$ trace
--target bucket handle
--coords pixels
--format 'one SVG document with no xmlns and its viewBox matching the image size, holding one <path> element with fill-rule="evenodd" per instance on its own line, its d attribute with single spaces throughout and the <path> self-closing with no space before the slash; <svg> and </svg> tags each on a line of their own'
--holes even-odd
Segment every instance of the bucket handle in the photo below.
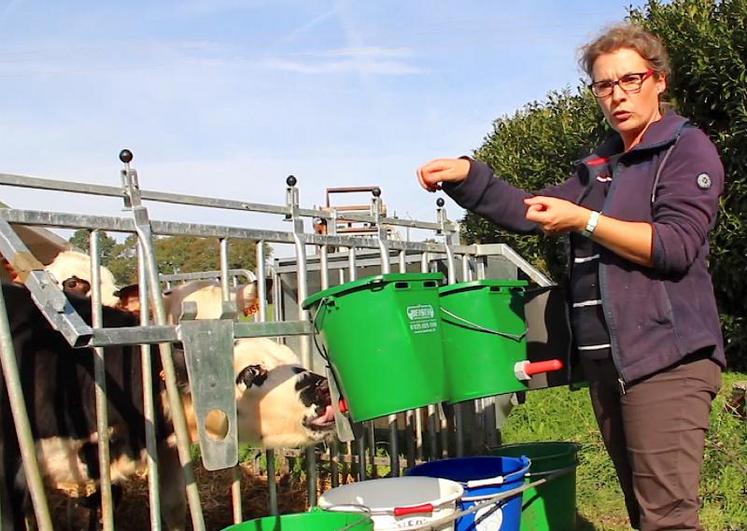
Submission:
<svg viewBox="0 0 747 531">
<path fill-rule="evenodd" d="M 510 481 L 517 477 L 523 477 L 528 475 L 528 472 L 531 466 L 531 460 L 523 456 L 521 457 L 522 463 L 522 467 L 516 471 L 506 475 L 501 475 L 491 478 L 475 480 L 470 480 L 464 483 L 469 488 L 476 488 L 494 485 L 502 485 L 505 481 Z"/>
<path fill-rule="evenodd" d="M 314 345 L 325 363 L 325 364 L 333 378 L 337 389 L 342 393 L 342 387 L 336 372 L 329 359 L 329 355 L 326 347 L 319 337 L 320 332 L 318 320 L 320 314 L 323 307 L 331 300 L 334 300 L 330 297 L 323 297 L 320 301 L 312 317 L 312 337 Z"/>
<path fill-rule="evenodd" d="M 364 505 L 350 503 L 352 504 L 345 504 L 333 505 L 325 507 L 318 506 L 322 511 L 333 512 L 357 512 L 364 514 L 370 518 L 372 514 L 370 508 Z M 362 520 L 348 524 L 341 528 L 339 528 L 335 531 L 351 531 L 362 526 L 366 526 L 371 520 Z"/>
<path fill-rule="evenodd" d="M 537 477 L 539 478 L 547 476 L 554 475 L 561 476 L 573 472 L 577 467 L 577 463 L 573 463 L 575 464 L 569 466 L 556 469 L 549 470 L 541 472 L 530 472 L 526 474 L 527 478 Z"/>
<path fill-rule="evenodd" d="M 433 504 L 429 503 L 426 503 L 417 505 L 401 507 L 395 507 L 393 510 L 393 516 L 398 517 L 414 514 L 432 514 L 434 509 Z"/>
<path fill-rule="evenodd" d="M 526 330 L 519 334 L 513 334 L 506 332 L 497 331 L 480 325 L 455 314 L 442 306 L 441 305 L 440 310 L 447 315 L 458 322 L 454 324 L 464 325 L 471 329 L 496 335 L 517 341 L 524 339 L 528 331 Z"/>
</svg>

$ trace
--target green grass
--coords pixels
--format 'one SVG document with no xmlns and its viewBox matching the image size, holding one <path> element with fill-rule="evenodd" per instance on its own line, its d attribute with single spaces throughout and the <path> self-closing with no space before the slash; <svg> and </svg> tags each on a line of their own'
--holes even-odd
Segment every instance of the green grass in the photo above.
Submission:
<svg viewBox="0 0 747 531">
<path fill-rule="evenodd" d="M 611 463 L 605 451 L 595 423 L 587 390 L 569 391 L 566 387 L 529 392 L 526 403 L 514 408 L 502 430 L 504 443 L 540 441 L 573 441 L 582 445 L 577 473 L 577 505 L 580 516 L 579 530 L 629 530 L 621 492 Z M 701 488 L 702 507 L 701 521 L 706 531 L 734 531 L 747 529 L 747 422 L 729 413 L 726 401 L 736 380 L 747 380 L 747 373 L 725 373 L 723 381 L 722 391 L 714 402 L 711 420 L 711 429 L 708 435 Z"/>
</svg>

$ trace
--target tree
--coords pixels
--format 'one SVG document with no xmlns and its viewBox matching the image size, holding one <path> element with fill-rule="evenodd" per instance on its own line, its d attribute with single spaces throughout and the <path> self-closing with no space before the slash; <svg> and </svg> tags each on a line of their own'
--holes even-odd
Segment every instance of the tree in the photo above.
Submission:
<svg viewBox="0 0 747 531">
<path fill-rule="evenodd" d="M 747 0 L 675 0 L 667 4 L 652 0 L 643 7 L 630 10 L 630 19 L 660 36 L 669 50 L 675 75 L 669 80 L 669 92 L 672 106 L 708 133 L 720 151 L 727 175 L 727 191 L 723 197 L 717 226 L 711 235 L 711 267 L 730 365 L 736 369 L 747 369 L 747 313 L 744 302 L 747 298 L 747 197 Z M 593 98 L 583 86 L 574 91 L 551 92 L 544 101 L 530 103 L 513 115 L 496 119 L 491 132 L 475 152 L 476 157 L 486 162 L 505 180 L 523 189 L 535 190 L 560 181 L 569 174 L 574 161 L 587 154 L 609 131 Z M 557 279 L 563 279 L 566 265 L 562 239 L 512 235 L 470 213 L 463 220 L 463 236 L 467 242 L 506 242 L 536 266 Z"/>
<path fill-rule="evenodd" d="M 105 231 L 99 231 L 99 247 L 102 264 L 107 265 L 110 260 L 118 253 L 118 244 L 116 240 L 108 235 Z M 86 253 L 90 254 L 90 231 L 86 229 L 78 229 L 73 234 L 69 240 L 75 247 Z"/>
</svg>

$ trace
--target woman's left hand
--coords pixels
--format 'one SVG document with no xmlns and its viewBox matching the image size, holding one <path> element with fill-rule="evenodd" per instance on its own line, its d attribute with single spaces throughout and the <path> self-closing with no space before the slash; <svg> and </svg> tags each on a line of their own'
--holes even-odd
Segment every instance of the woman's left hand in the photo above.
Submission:
<svg viewBox="0 0 747 531">
<path fill-rule="evenodd" d="M 558 234 L 582 230 L 586 225 L 590 211 L 571 202 L 558 198 L 542 196 L 535 196 L 523 200 L 527 206 L 526 219 L 539 224 L 546 234 Z"/>
</svg>

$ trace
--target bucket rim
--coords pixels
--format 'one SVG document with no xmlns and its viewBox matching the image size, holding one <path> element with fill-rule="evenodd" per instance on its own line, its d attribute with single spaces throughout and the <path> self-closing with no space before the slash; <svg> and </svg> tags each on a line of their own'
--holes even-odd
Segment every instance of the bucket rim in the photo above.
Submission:
<svg viewBox="0 0 747 531">
<path fill-rule="evenodd" d="M 338 296 L 353 291 L 365 288 L 375 284 L 385 284 L 393 282 L 412 280 L 420 280 L 425 281 L 432 280 L 438 282 L 442 282 L 445 276 L 441 273 L 416 273 L 388 273 L 369 276 L 325 289 L 317 292 L 306 298 L 302 303 L 302 308 L 306 310 L 312 306 L 320 302 L 323 298 L 331 296 Z"/>
<path fill-rule="evenodd" d="M 516 287 L 514 288 L 526 287 L 530 284 L 525 280 L 503 279 L 484 279 L 482 280 L 476 280 L 446 285 L 439 288 L 439 296 L 449 295 L 461 291 L 477 289 L 488 287 Z"/>
<path fill-rule="evenodd" d="M 540 447 L 565 446 L 566 450 L 539 456 L 536 456 L 531 459 L 535 460 L 559 458 L 573 454 L 578 462 L 577 454 L 582 448 L 582 444 L 571 441 L 531 441 L 523 443 L 512 443 L 488 448 L 488 451 L 494 453 L 504 449 L 519 449 L 529 447 L 542 448 Z"/>
<path fill-rule="evenodd" d="M 231 526 L 222 529 L 222 531 L 240 531 L 251 524 L 255 524 L 255 526 L 261 522 L 276 519 L 289 521 L 294 519 L 299 520 L 309 516 L 317 517 L 321 514 L 330 513 L 334 513 L 334 515 L 345 515 L 358 520 L 345 525 L 344 529 L 349 529 L 353 530 L 357 527 L 368 524 L 372 524 L 372 520 L 366 512 L 360 511 L 328 511 L 321 508 L 313 507 L 307 511 L 303 512 L 263 516 L 230 525 Z"/>
<path fill-rule="evenodd" d="M 344 487 L 350 489 L 357 485 L 374 482 L 389 483 L 396 481 L 401 484 L 403 480 L 418 480 L 422 479 L 431 480 L 435 480 L 454 488 L 454 492 L 439 498 L 421 501 L 418 505 L 424 505 L 429 504 L 436 508 L 455 502 L 464 496 L 464 488 L 460 482 L 455 481 L 444 478 L 438 478 L 423 476 L 403 476 L 392 478 L 381 478 L 352 483 L 333 488 L 320 496 L 318 500 L 318 506 L 325 510 L 333 512 L 355 512 L 350 509 L 357 505 L 361 505 L 360 512 L 366 514 L 365 507 L 370 515 L 391 515 L 398 506 L 394 505 L 385 507 L 381 506 L 368 506 L 363 504 L 343 503 L 334 504 L 325 499 L 324 496 L 336 489 L 340 489 Z M 334 507 L 339 507 L 339 511 L 334 510 Z"/>
<path fill-rule="evenodd" d="M 466 489 L 479 488 L 485 486 L 493 486 L 505 484 L 518 481 L 524 478 L 531 468 L 532 460 L 524 455 L 517 457 L 509 456 L 483 455 L 481 456 L 471 456 L 441 459 L 420 464 L 408 470 L 406 474 L 410 474 L 418 469 L 424 470 L 430 465 L 434 463 L 449 464 L 447 463 L 457 464 L 469 461 L 477 462 L 482 461 L 492 461 L 496 459 L 510 459 L 519 462 L 520 466 L 514 471 L 499 475 L 477 480 L 469 480 L 465 481 L 453 480 L 449 480 L 460 484 Z M 424 476 L 417 475 L 409 477 L 435 477 L 433 476 Z"/>
</svg>

